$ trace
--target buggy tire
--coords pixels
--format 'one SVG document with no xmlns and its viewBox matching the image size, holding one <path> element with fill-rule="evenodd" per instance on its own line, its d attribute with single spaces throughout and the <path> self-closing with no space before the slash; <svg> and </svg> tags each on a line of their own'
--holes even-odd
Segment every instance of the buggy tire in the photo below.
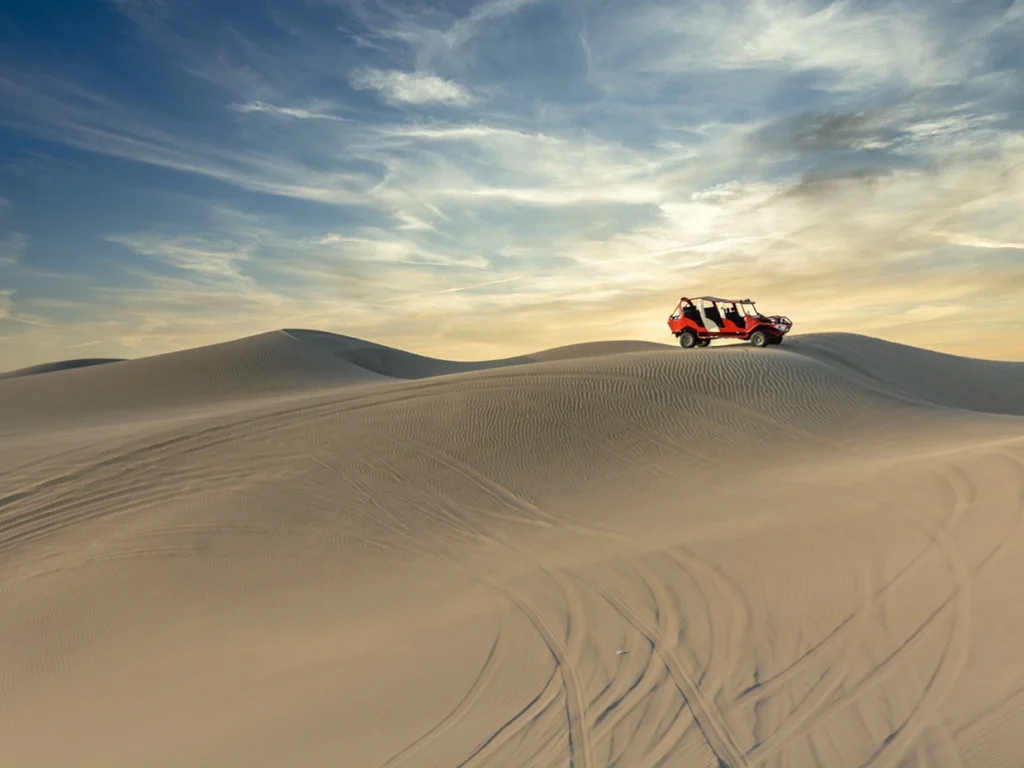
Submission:
<svg viewBox="0 0 1024 768">
<path fill-rule="evenodd" d="M 766 347 L 770 342 L 768 335 L 762 330 L 756 330 L 751 335 L 749 341 L 756 347 Z"/>
<path fill-rule="evenodd" d="M 782 336 L 778 336 L 769 340 L 769 344 L 774 345 L 780 345 L 782 342 L 783 338 Z"/>
<path fill-rule="evenodd" d="M 697 346 L 698 340 L 697 336 L 691 330 L 687 330 L 680 333 L 679 340 L 680 346 L 686 349 L 691 349 Z"/>
<path fill-rule="evenodd" d="M 702 348 L 707 347 L 710 345 L 711 341 L 710 339 L 699 339 L 698 342 L 697 346 Z"/>
</svg>

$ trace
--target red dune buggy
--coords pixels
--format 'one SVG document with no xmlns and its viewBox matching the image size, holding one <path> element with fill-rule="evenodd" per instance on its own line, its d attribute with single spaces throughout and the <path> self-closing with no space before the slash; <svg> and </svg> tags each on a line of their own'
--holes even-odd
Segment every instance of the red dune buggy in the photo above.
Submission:
<svg viewBox="0 0 1024 768">
<path fill-rule="evenodd" d="M 683 348 L 707 347 L 713 339 L 728 338 L 750 341 L 754 346 L 761 347 L 779 344 L 792 327 L 790 319 L 783 316 L 766 316 L 757 311 L 753 301 L 749 299 L 737 300 L 708 296 L 692 298 L 683 297 L 668 320 L 668 326 Z"/>
</svg>

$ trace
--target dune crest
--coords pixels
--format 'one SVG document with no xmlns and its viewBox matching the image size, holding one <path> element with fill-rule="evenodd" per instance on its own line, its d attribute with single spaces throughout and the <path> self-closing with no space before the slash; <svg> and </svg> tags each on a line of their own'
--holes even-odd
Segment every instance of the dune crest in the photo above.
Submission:
<svg viewBox="0 0 1024 768">
<path fill-rule="evenodd" d="M 938 405 L 970 410 L 1018 415 L 1024 415 L 1024 364 L 1017 362 L 982 360 L 945 354 L 856 334 L 821 333 L 793 337 L 787 349 L 811 357 L 855 375 Z"/>
<path fill-rule="evenodd" d="M 6 372 L 0 374 L 0 379 L 6 379 L 74 369 L 122 361 L 122 358 L 84 358 L 80 359 L 72 359 L 30 366 Z"/>
<path fill-rule="evenodd" d="M 694 351 L 630 341 L 575 345 L 492 362 L 447 362 L 336 334 L 290 329 L 167 355 L 4 379 L 0 384 L 0 742 L 11 764 L 138 765 L 596 766 L 1013 765 L 1024 752 L 1024 591 L 1024 365 L 953 358 L 846 334 L 797 336 L 768 351 L 733 346 Z"/>
</svg>

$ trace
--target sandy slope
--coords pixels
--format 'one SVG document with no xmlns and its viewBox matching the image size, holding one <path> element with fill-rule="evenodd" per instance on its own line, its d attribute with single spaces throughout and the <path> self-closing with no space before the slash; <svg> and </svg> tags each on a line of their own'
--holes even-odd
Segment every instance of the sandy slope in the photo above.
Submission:
<svg viewBox="0 0 1024 768">
<path fill-rule="evenodd" d="M 855 336 L 803 336 L 777 349 L 724 348 L 688 351 L 628 342 L 573 347 L 483 364 L 447 363 L 328 333 L 284 331 L 174 354 L 0 380 L 0 763 L 15 765 L 647 766 L 864 765 L 1020 766 L 1024 756 L 1024 366 L 952 358 Z"/>
<path fill-rule="evenodd" d="M 568 359 L 647 349 L 665 349 L 665 345 L 631 341 L 579 344 L 509 359 L 474 362 L 438 360 L 349 337 L 317 331 L 294 329 L 260 334 L 229 342 L 133 360 L 106 361 L 101 365 L 82 366 L 80 361 L 67 361 L 0 374 L 0 400 L 12 405 L 0 412 L 0 436 L 12 430 L 37 430 L 59 426 L 101 425 L 157 417 L 179 417 L 188 412 L 206 413 L 211 406 L 225 407 L 257 398 L 304 395 L 314 391 L 391 380 L 417 379 L 524 364 L 544 360 Z"/>
<path fill-rule="evenodd" d="M 0 379 L 16 378 L 44 373 L 68 370 L 113 362 L 122 362 L 122 358 L 79 358 L 49 363 L 39 364 L 6 372 L 0 373 Z"/>
</svg>

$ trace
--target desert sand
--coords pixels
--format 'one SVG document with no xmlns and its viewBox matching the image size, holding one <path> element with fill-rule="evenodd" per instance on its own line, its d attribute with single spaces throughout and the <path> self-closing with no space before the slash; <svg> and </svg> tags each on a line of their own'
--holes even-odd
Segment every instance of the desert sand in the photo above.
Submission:
<svg viewBox="0 0 1024 768">
<path fill-rule="evenodd" d="M 351 338 L 295 329 L 135 361 L 74 361 L 13 373 L 0 380 L 0 764 L 6 766 L 780 766 L 1021 766 L 1024 759 L 1024 364 L 964 359 L 854 335 L 800 334 L 771 349 L 730 346 L 695 350 L 638 342 L 586 344 L 482 364 L 439 361 Z"/>
</svg>

